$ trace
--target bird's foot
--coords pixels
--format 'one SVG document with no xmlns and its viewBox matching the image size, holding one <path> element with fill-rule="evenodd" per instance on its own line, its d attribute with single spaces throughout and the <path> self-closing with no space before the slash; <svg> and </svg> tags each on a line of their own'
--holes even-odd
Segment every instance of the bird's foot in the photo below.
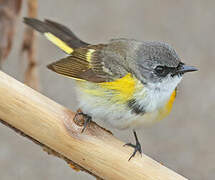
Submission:
<svg viewBox="0 0 215 180">
<path fill-rule="evenodd" d="M 83 133 L 86 128 L 91 121 L 92 121 L 92 117 L 86 114 L 82 113 L 82 114 L 84 117 L 84 126 L 81 132 Z"/>
<path fill-rule="evenodd" d="M 123 146 L 129 146 L 135 149 L 134 150 L 134 151 L 128 160 L 129 162 L 131 159 L 132 158 L 137 154 L 135 153 L 139 152 L 142 156 L 142 151 L 141 144 L 140 144 L 138 139 L 137 136 L 136 132 L 134 130 L 133 132 L 135 137 L 136 143 L 136 145 L 129 143 L 127 143 Z"/>
<path fill-rule="evenodd" d="M 86 114 L 81 111 L 78 111 L 76 114 L 74 119 L 75 119 L 79 116 L 83 116 L 82 117 L 84 121 L 83 126 L 83 128 L 81 132 L 82 134 L 84 132 L 88 125 L 92 120 L 92 117 Z"/>
</svg>

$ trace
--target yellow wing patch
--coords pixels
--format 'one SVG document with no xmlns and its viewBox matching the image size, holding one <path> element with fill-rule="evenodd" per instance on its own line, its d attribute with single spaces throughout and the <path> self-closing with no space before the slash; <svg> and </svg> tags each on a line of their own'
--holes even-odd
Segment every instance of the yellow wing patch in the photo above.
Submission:
<svg viewBox="0 0 215 180">
<path fill-rule="evenodd" d="M 64 42 L 54 35 L 48 32 L 43 34 L 45 35 L 44 36 L 50 41 L 58 47 L 68 54 L 71 54 L 74 50 L 70 47 Z"/>
<path fill-rule="evenodd" d="M 166 104 L 159 112 L 159 118 L 158 119 L 160 120 L 164 118 L 168 115 L 169 115 L 170 111 L 171 113 L 172 108 L 176 95 L 176 91 L 175 89 L 171 95 L 169 100 Z"/>
<path fill-rule="evenodd" d="M 93 52 L 95 52 L 95 49 L 88 49 L 88 52 L 86 54 L 86 60 L 89 62 L 91 62 L 91 60 Z"/>
</svg>

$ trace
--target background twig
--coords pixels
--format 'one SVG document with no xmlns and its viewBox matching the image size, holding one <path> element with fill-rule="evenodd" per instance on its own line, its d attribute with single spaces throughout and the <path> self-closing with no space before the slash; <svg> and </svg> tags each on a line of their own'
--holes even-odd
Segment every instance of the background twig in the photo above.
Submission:
<svg viewBox="0 0 215 180">
<path fill-rule="evenodd" d="M 36 59 L 35 40 L 36 38 L 35 33 L 33 29 L 29 27 L 26 27 L 25 30 L 24 35 L 21 52 L 22 54 L 26 52 L 27 53 L 28 61 L 28 66 L 25 73 L 25 83 L 31 87 L 38 90 L 39 83 L 38 80 L 37 63 Z M 38 17 L 37 16 L 38 3 L 37 0 L 29 0 L 27 1 L 28 7 L 28 17 L 34 18 Z"/>
<path fill-rule="evenodd" d="M 0 66 L 2 65 L 2 61 L 7 58 L 11 50 L 15 29 L 15 23 L 21 8 L 22 2 L 22 0 L 0 0 Z"/>
</svg>

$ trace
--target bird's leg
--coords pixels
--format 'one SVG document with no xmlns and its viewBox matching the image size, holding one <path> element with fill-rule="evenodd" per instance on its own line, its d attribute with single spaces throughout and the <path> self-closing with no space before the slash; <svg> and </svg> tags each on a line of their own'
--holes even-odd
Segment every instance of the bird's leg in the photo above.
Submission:
<svg viewBox="0 0 215 180">
<path fill-rule="evenodd" d="M 141 146 L 137 137 L 137 135 L 134 129 L 133 131 L 135 138 L 136 144 L 135 145 L 130 143 L 127 143 L 123 146 L 129 146 L 135 149 L 134 150 L 134 151 L 128 160 L 129 162 L 131 158 L 134 157 L 137 152 L 138 151 L 142 156 L 142 150 Z"/>
<path fill-rule="evenodd" d="M 83 133 L 86 128 L 91 121 L 92 119 L 92 117 L 86 114 L 81 111 L 77 111 L 79 112 L 76 112 L 74 119 L 78 116 L 79 116 L 79 115 L 83 117 L 84 122 L 82 131 L 80 132 Z"/>
<path fill-rule="evenodd" d="M 82 113 L 82 114 L 84 118 L 84 126 L 81 132 L 83 133 L 87 126 L 92 120 L 92 117 L 86 114 Z"/>
</svg>

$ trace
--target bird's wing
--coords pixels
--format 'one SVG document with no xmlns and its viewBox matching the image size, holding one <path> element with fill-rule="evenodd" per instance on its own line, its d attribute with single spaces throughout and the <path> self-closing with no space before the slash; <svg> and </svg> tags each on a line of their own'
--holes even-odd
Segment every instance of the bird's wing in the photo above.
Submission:
<svg viewBox="0 0 215 180">
<path fill-rule="evenodd" d="M 79 80 L 84 80 L 92 82 L 106 82 L 114 80 L 114 76 L 112 74 L 109 70 L 105 69 L 105 66 L 102 60 L 101 51 L 107 46 L 103 44 L 99 44 L 101 45 L 91 45 L 87 46 L 87 47 L 74 49 L 74 50 L 71 55 L 47 66 L 50 69 L 54 71 L 59 74 Z"/>
</svg>

